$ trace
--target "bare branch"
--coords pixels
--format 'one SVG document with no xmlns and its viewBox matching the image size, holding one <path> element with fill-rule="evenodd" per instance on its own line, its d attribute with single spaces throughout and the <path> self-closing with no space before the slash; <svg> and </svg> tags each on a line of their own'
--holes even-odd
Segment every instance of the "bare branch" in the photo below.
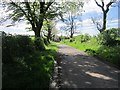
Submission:
<svg viewBox="0 0 120 90">
<path fill-rule="evenodd" d="M 104 3 L 103 0 L 102 1 L 102 7 L 104 7 Z"/>
<path fill-rule="evenodd" d="M 95 0 L 95 2 L 98 6 L 102 8 L 102 5 L 101 5 Z"/>
<path fill-rule="evenodd" d="M 109 10 L 109 7 L 115 2 L 109 2 L 106 6 L 106 12 L 110 11 Z"/>
<path fill-rule="evenodd" d="M 102 0 L 102 5 L 101 5 L 95 0 L 95 2 L 97 5 L 98 6 L 102 9 L 103 12 L 104 10 L 104 2 Z"/>
</svg>

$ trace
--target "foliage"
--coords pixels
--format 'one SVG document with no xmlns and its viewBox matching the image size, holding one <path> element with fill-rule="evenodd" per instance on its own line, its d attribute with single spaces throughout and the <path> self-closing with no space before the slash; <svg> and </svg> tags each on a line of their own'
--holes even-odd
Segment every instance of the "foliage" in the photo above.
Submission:
<svg viewBox="0 0 120 90">
<path fill-rule="evenodd" d="M 35 45 L 36 49 L 41 50 L 45 50 L 45 45 L 43 39 L 44 38 L 38 37 L 36 38 L 35 39 L 34 43 L 35 41 Z"/>
<path fill-rule="evenodd" d="M 87 34 L 83 35 L 82 36 L 81 34 L 80 39 L 81 44 L 83 42 L 88 42 L 86 41 L 90 40 L 91 37 Z"/>
<path fill-rule="evenodd" d="M 31 53 L 33 52 L 31 51 L 35 49 L 33 43 L 29 37 L 27 36 L 4 36 L 2 42 L 3 40 L 2 44 L 3 46 L 2 50 L 3 48 L 3 58 L 7 56 L 6 55 L 10 56 L 9 55 L 11 56 L 7 59 L 9 60 L 9 58 L 11 58 L 15 56 L 23 56 L 27 53 Z M 7 60 L 6 58 L 5 60 Z M 4 60 L 3 61 L 4 63 Z"/>
<path fill-rule="evenodd" d="M 109 46 L 113 46 L 119 44 L 120 44 L 120 41 L 116 39 L 120 37 L 119 34 L 120 36 L 120 29 L 117 29 L 113 28 L 105 31 L 103 31 L 99 36 L 98 34 L 98 39 L 100 43 L 101 44 Z"/>
<path fill-rule="evenodd" d="M 60 42 L 61 40 L 62 39 L 58 36 L 56 34 L 52 40 L 55 42 Z"/>
<path fill-rule="evenodd" d="M 53 69 L 53 64 L 54 60 L 56 57 L 56 51 L 57 49 L 55 44 L 52 44 L 48 46 L 47 50 L 41 52 L 35 49 L 34 44 L 34 40 L 32 40 L 27 36 L 7 36 L 3 37 L 3 46 L 2 44 L 3 52 L 3 58 L 2 56 L 3 61 L 2 66 L 3 66 L 2 75 L 2 84 L 3 89 L 6 88 L 26 88 L 24 89 L 31 88 L 48 88 L 49 86 L 49 82 Z"/>
<path fill-rule="evenodd" d="M 101 57 L 108 62 L 112 63 L 120 67 L 120 51 L 119 53 L 120 49 L 120 46 L 114 46 L 110 47 L 106 46 L 102 46 L 95 52 L 99 53 L 97 54 L 100 58 Z"/>
<path fill-rule="evenodd" d="M 70 42 L 72 42 L 76 40 L 74 38 L 70 38 Z"/>
<path fill-rule="evenodd" d="M 44 44 L 48 46 L 49 42 L 48 43 L 47 38 L 43 38 L 44 42 Z"/>
<path fill-rule="evenodd" d="M 24 20 L 28 22 L 26 23 L 31 25 L 31 27 L 27 28 L 34 31 L 36 37 L 41 37 L 41 27 L 42 29 L 44 19 L 49 18 L 47 19 L 52 18 L 58 15 L 59 15 L 59 11 L 60 7 L 58 6 L 57 2 L 56 2 L 53 0 L 49 1 L 51 0 L 49 0 L 46 2 L 43 0 L 42 1 L 36 0 L 33 2 L 27 2 L 30 0 L 26 0 L 23 2 L 18 2 L 12 1 L 8 3 L 4 3 L 6 7 L 6 12 L 9 12 L 9 15 L 5 18 L 4 18 L 0 21 L 5 21 L 9 19 L 12 19 L 13 23 L 12 21 L 12 24 L 15 24 L 15 22 L 20 22 L 18 21 Z M 11 26 L 13 25 L 8 25 Z"/>
<path fill-rule="evenodd" d="M 52 20 L 55 18 L 53 18 L 49 20 L 47 18 L 45 22 L 44 20 L 43 26 L 42 30 L 43 28 L 44 37 L 45 35 L 47 39 L 47 43 L 48 41 L 50 44 L 50 40 L 52 39 L 53 32 L 53 28 L 55 27 L 55 22 L 54 24 Z"/>
</svg>

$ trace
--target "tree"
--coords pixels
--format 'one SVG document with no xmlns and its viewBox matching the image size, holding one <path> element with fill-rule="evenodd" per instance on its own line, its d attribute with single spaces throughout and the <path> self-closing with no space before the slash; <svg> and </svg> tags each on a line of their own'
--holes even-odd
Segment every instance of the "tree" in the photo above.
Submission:
<svg viewBox="0 0 120 90">
<path fill-rule="evenodd" d="M 65 27 L 66 31 L 69 31 L 70 33 L 70 38 L 73 38 L 74 32 L 75 34 L 76 24 L 75 19 L 74 15 L 73 15 L 69 13 L 69 15 L 67 19 L 64 19 L 64 23 L 68 26 Z"/>
<path fill-rule="evenodd" d="M 79 15 L 82 11 L 82 9 L 81 9 L 83 6 L 83 2 L 78 0 L 78 2 L 66 2 L 62 4 L 63 6 L 63 11 L 67 13 L 64 14 L 64 16 L 62 20 L 66 25 L 65 27 L 64 25 L 65 30 L 70 32 L 70 38 L 72 38 L 75 32 L 76 26 L 76 20 L 74 20 L 78 18 L 76 18 L 78 14 Z"/>
<path fill-rule="evenodd" d="M 97 4 L 97 6 L 99 6 L 102 9 L 102 12 L 103 12 L 103 24 L 102 24 L 102 29 L 100 30 L 101 33 L 103 31 L 106 29 L 106 18 L 107 18 L 107 14 L 111 5 L 117 0 L 111 0 L 105 5 L 105 3 L 104 0 L 101 0 L 101 4 L 100 4 L 95 0 L 95 2 Z M 105 7 L 106 6 L 106 7 Z"/>
<path fill-rule="evenodd" d="M 55 38 L 55 37 L 59 36 L 57 35 L 58 33 L 58 30 L 54 25 L 51 32 L 51 38 L 54 42 Z"/>
<path fill-rule="evenodd" d="M 51 7 L 54 2 L 55 1 L 45 2 L 45 0 L 42 0 L 38 1 L 40 0 L 35 0 L 35 2 L 28 2 L 28 0 L 24 0 L 24 2 L 16 2 L 10 1 L 12 2 L 8 3 L 8 9 L 6 10 L 11 11 L 13 12 L 10 14 L 9 13 L 9 18 L 12 18 L 13 22 L 13 23 L 17 21 L 26 20 L 27 20 L 30 25 L 31 25 L 32 29 L 34 32 L 36 37 L 41 37 L 41 27 L 42 29 L 44 19 L 47 17 L 48 14 L 49 16 L 51 10 L 48 9 Z M 49 14 L 48 13 L 49 10 Z"/>
<path fill-rule="evenodd" d="M 47 12 L 47 16 L 44 21 L 44 19 L 43 30 L 45 29 L 47 31 L 47 35 L 45 33 L 44 36 L 46 36 L 47 37 L 47 41 L 50 43 L 50 41 L 52 37 L 52 29 L 54 28 L 55 25 L 55 21 L 57 16 L 58 17 L 60 14 L 59 14 L 59 11 L 61 8 L 60 7 L 55 7 L 55 6 L 50 8 L 50 9 L 53 9 L 50 11 L 49 12 Z M 56 4 L 59 5 L 59 4 Z M 53 11 L 51 12 L 51 11 Z M 57 12 L 58 11 L 58 12 Z M 44 31 L 43 32 L 44 32 Z"/>
<path fill-rule="evenodd" d="M 47 25 L 48 29 L 47 40 L 49 43 L 52 38 L 52 31 L 55 25 L 55 23 L 48 21 Z"/>
<path fill-rule="evenodd" d="M 47 20 L 47 18 L 44 22 L 43 28 L 44 36 L 48 37 L 47 38 L 47 40 L 50 44 L 50 40 L 52 39 L 52 29 L 54 28 L 55 24 L 52 20 Z M 45 33 L 44 31 L 45 29 Z M 46 31 L 47 31 L 47 32 L 46 33 Z"/>
<path fill-rule="evenodd" d="M 28 0 L 24 0 L 24 2 L 15 2 L 11 0 L 12 1 L 6 4 L 7 6 L 7 11 L 11 12 L 13 13 L 10 13 L 8 17 L 5 19 L 3 20 L 5 21 L 9 19 L 12 19 L 13 23 L 12 21 L 12 24 L 15 24 L 15 22 L 18 22 L 22 20 L 28 21 L 26 22 L 31 25 L 31 28 L 30 29 L 34 31 L 35 35 L 35 38 L 36 36 L 34 43 L 35 41 L 35 45 L 36 49 L 43 50 L 45 50 L 45 42 L 43 42 L 42 34 L 41 31 L 42 33 L 42 28 L 44 20 L 47 18 L 47 19 L 52 18 L 53 18 L 57 15 L 59 14 L 59 4 L 53 0 L 49 1 L 41 0 L 36 0 L 33 2 L 28 2 Z"/>
</svg>

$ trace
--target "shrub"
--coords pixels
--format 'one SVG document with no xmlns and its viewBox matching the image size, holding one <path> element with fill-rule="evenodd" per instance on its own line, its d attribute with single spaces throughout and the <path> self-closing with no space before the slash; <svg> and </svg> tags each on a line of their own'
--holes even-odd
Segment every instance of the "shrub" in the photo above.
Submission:
<svg viewBox="0 0 120 90">
<path fill-rule="evenodd" d="M 120 51 L 119 53 L 120 49 L 120 46 L 109 47 L 107 46 L 104 46 L 100 47 L 96 52 L 100 55 L 98 56 L 106 60 L 107 61 L 112 63 L 120 67 Z"/>
<path fill-rule="evenodd" d="M 26 53 L 30 52 L 28 53 L 33 53 L 31 52 L 35 49 L 33 43 L 29 37 L 27 36 L 5 36 L 1 39 L 4 39 L 2 40 L 2 44 L 3 58 L 3 62 L 12 62 L 10 61 L 14 59 L 11 58 L 15 57 L 19 57 L 17 56 L 21 57 L 26 55 Z"/>
<path fill-rule="evenodd" d="M 45 46 L 46 45 L 50 44 L 49 43 L 47 40 L 47 38 L 43 38 Z"/>
<path fill-rule="evenodd" d="M 76 40 L 74 38 L 70 38 L 70 42 L 72 42 Z"/>
<path fill-rule="evenodd" d="M 95 50 L 89 49 L 87 49 L 84 51 L 94 56 L 98 55 L 97 54 Z"/>
<path fill-rule="evenodd" d="M 45 50 L 45 45 L 43 39 L 39 37 L 35 38 L 35 42 L 34 40 L 36 48 L 38 50 Z"/>
<path fill-rule="evenodd" d="M 91 37 L 87 34 L 83 35 L 81 35 L 80 40 L 81 43 L 86 42 L 89 40 L 90 40 Z"/>
<path fill-rule="evenodd" d="M 120 29 L 113 29 L 115 28 L 111 29 L 105 31 L 98 35 L 98 39 L 100 43 L 101 44 L 109 46 L 111 46 L 115 45 L 120 44 L 119 40 L 116 39 L 119 37 L 120 37 L 119 34 L 120 36 L 119 32 L 120 34 Z"/>
<path fill-rule="evenodd" d="M 53 67 L 54 57 L 55 53 L 57 53 L 53 50 L 47 50 L 40 52 L 40 51 L 35 49 L 34 44 L 34 42 L 27 36 L 22 36 L 18 35 L 20 36 L 4 36 L 2 42 L 3 40 L 2 47 L 3 51 L 2 58 L 3 62 L 2 63 L 2 85 L 3 89 L 6 88 L 26 88 L 24 89 L 33 88 L 44 88 L 49 87 L 49 82 L 51 75 Z M 39 42 L 38 43 L 39 45 Z M 54 55 L 53 54 L 54 52 Z"/>
</svg>

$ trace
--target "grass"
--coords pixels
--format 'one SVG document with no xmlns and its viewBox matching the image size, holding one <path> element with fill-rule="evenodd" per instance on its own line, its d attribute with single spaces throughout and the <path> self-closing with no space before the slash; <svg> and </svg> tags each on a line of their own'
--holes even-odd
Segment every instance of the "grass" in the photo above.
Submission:
<svg viewBox="0 0 120 90">
<path fill-rule="evenodd" d="M 95 38 L 93 38 L 86 42 L 81 43 L 79 39 L 78 40 L 79 35 L 78 37 L 74 37 L 75 39 L 75 41 L 73 42 L 69 42 L 69 40 L 65 40 L 60 43 L 65 44 L 66 44 L 70 46 L 74 47 L 83 51 L 84 51 L 89 48 L 90 49 L 97 50 L 100 46 Z M 76 40 L 76 38 L 77 38 L 77 39 Z"/>
<path fill-rule="evenodd" d="M 67 40 L 65 39 L 61 41 L 62 44 L 66 44 L 73 47 L 86 52 L 94 56 L 100 57 L 101 59 L 116 65 L 120 67 L 120 59 L 119 61 L 120 57 L 120 46 L 113 46 L 109 47 L 104 45 L 99 44 L 99 42 L 97 38 L 91 38 L 87 41 L 82 43 L 80 41 L 80 36 L 75 36 L 73 42 L 69 42 L 71 41 L 68 39 Z"/>
<path fill-rule="evenodd" d="M 34 44 L 29 44 L 27 45 L 23 44 L 25 40 L 27 40 L 26 38 L 22 39 L 20 39 L 13 37 L 7 37 L 4 42 L 4 39 L 3 42 L 4 45 L 3 50 L 3 71 L 2 84 L 3 89 L 6 88 L 27 88 L 25 89 L 32 88 L 48 88 L 49 86 L 49 82 L 53 71 L 54 61 L 56 57 L 57 47 L 58 46 L 54 43 L 49 44 L 46 50 L 42 51 L 35 50 L 33 45 Z M 27 41 L 32 43 L 31 39 L 30 41 Z M 23 46 L 20 45 L 22 44 Z M 33 47 L 33 48 L 30 48 L 31 47 Z M 20 37 L 22 37 L 21 35 Z M 28 45 L 29 47 L 28 49 Z"/>
</svg>

